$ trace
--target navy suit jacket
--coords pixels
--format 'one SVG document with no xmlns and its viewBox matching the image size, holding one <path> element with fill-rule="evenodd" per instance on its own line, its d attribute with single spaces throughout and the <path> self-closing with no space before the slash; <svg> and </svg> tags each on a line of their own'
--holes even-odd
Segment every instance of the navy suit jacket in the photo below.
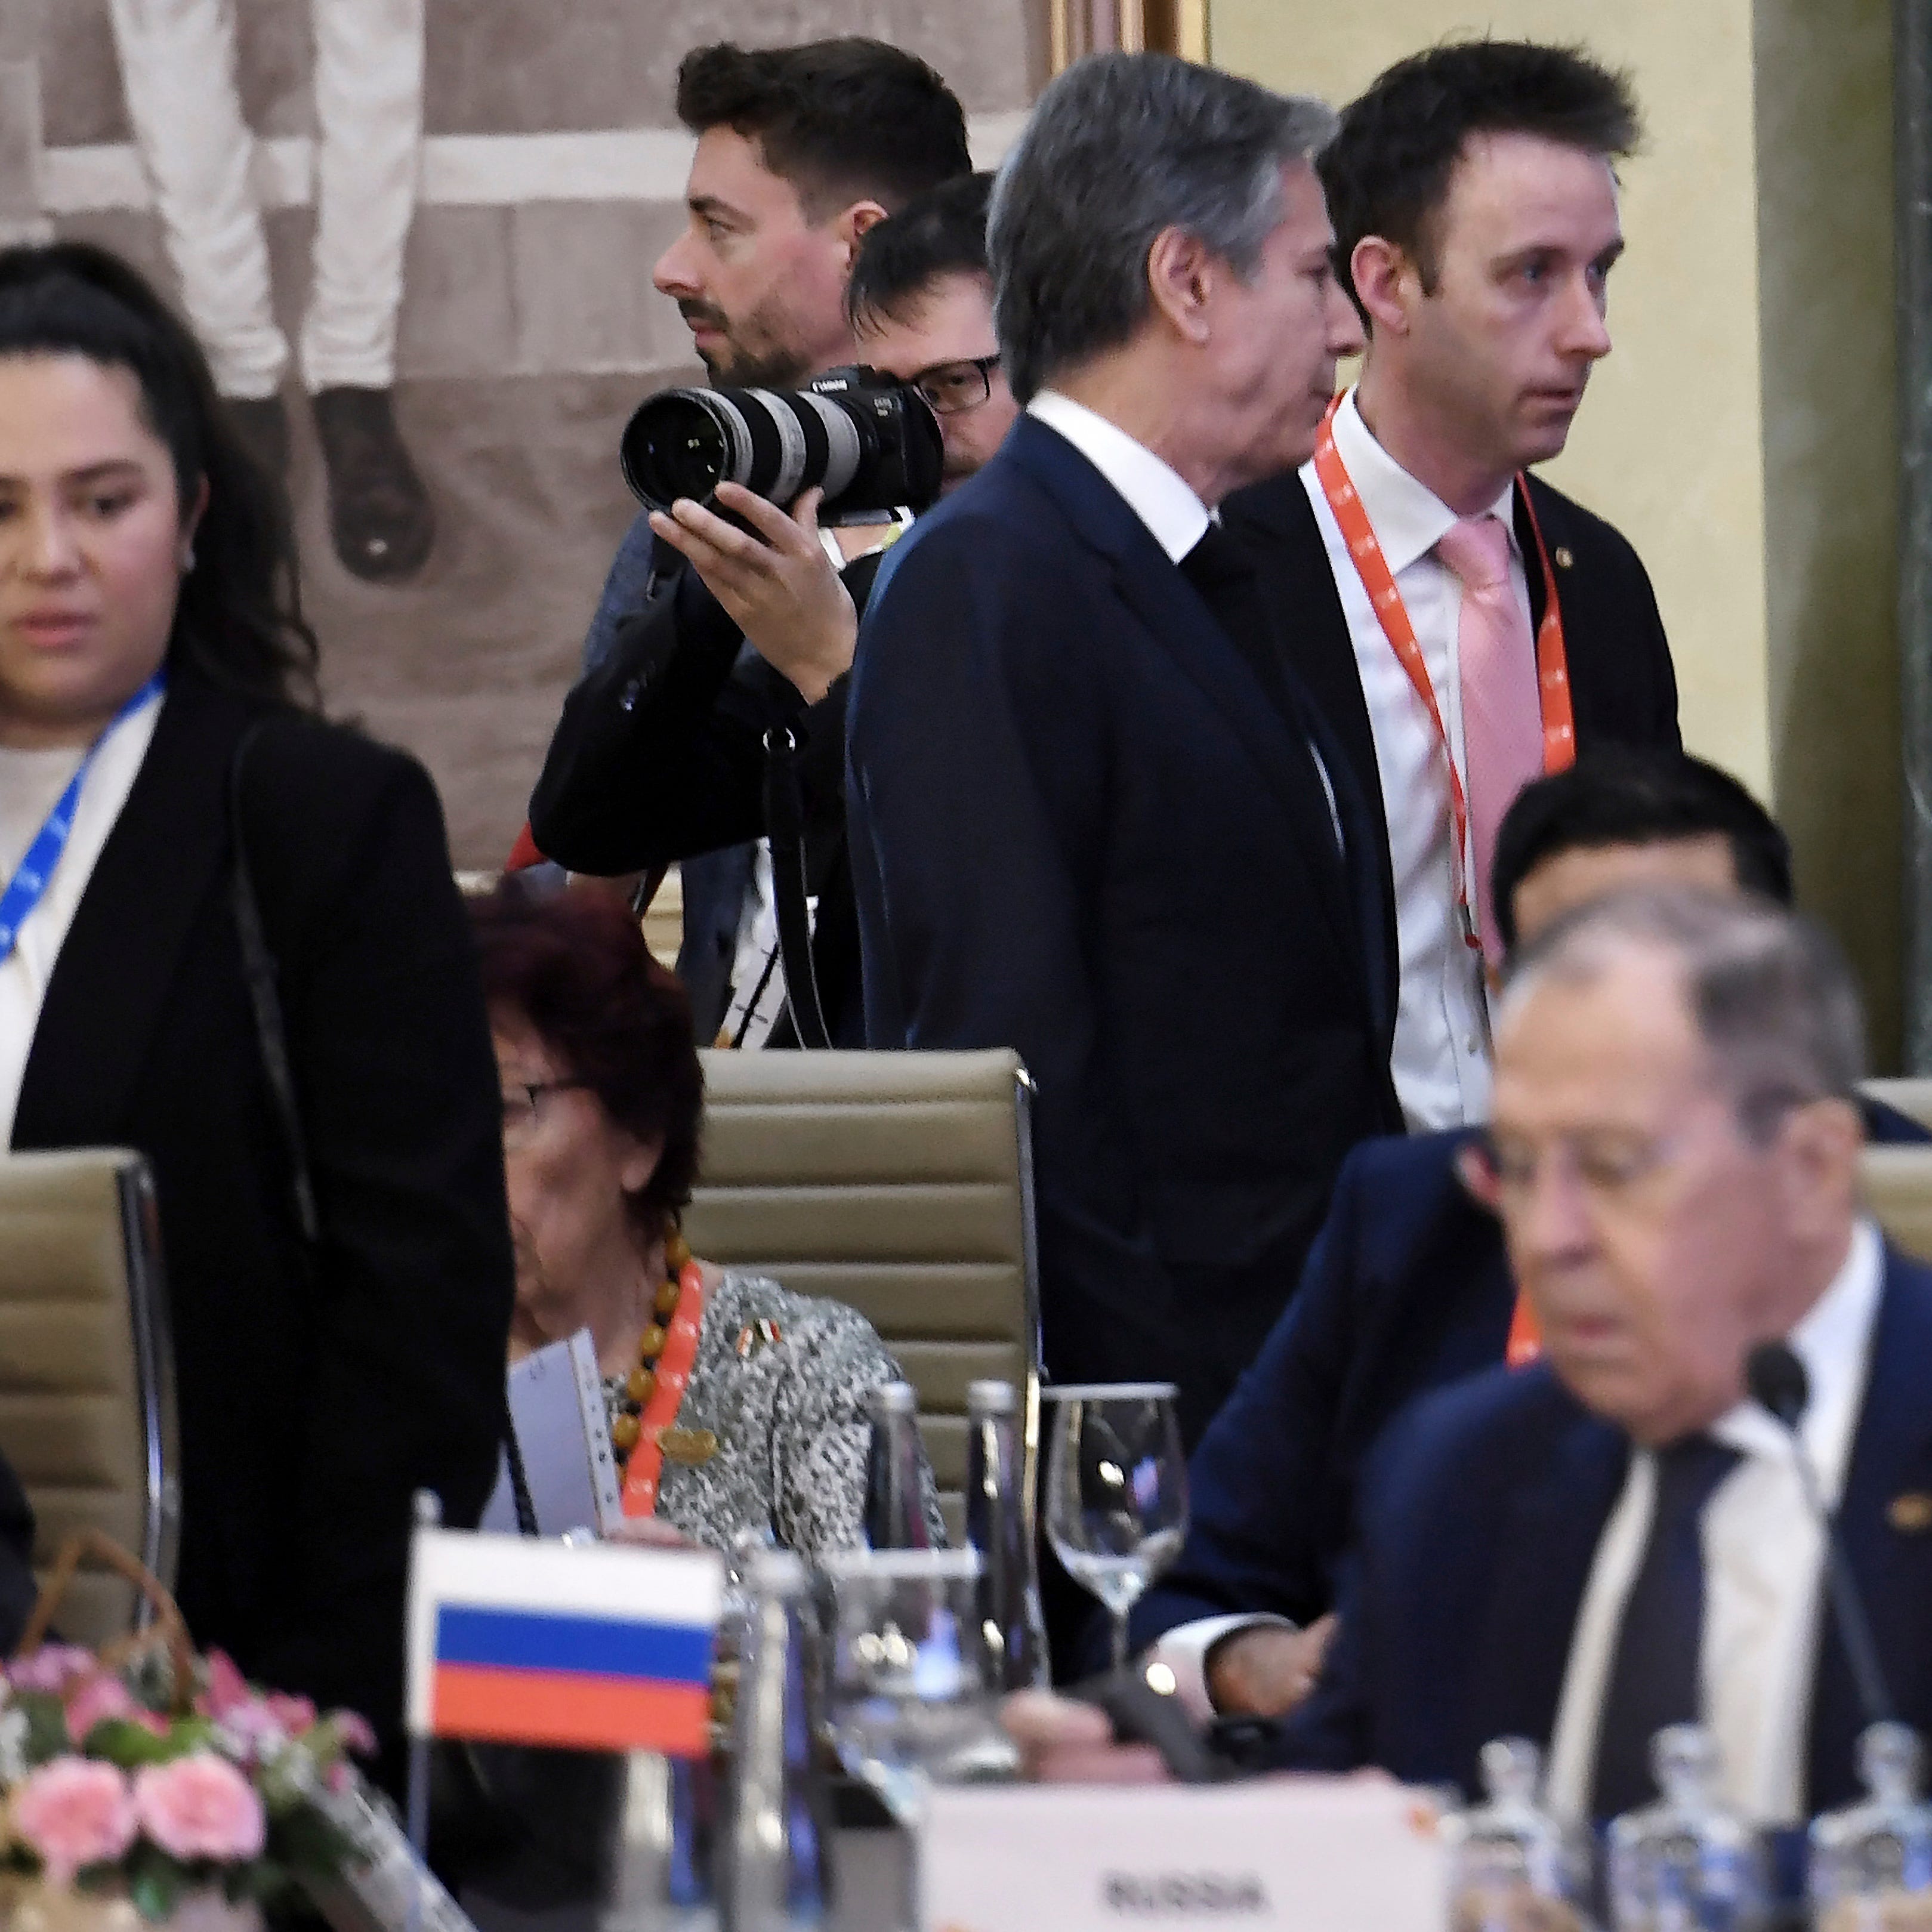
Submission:
<svg viewBox="0 0 1932 1932">
<path fill-rule="evenodd" d="M 988 465 L 901 540 L 862 624 L 848 716 L 848 817 L 862 940 L 868 1043 L 876 1047 L 1018 1048 L 1038 1085 L 1035 1135 L 1046 1363 L 1058 1380 L 1176 1379 L 1190 1443 L 1261 1346 L 1295 1280 L 1347 1148 L 1401 1123 L 1388 1070 L 1392 1008 L 1374 823 L 1344 753 L 1305 700 L 1294 722 L 1126 502 L 1068 442 L 1026 416 Z M 1348 855 L 1340 855 L 1310 736 L 1332 778 Z"/>
<path fill-rule="evenodd" d="M 1486 1741 L 1510 1733 L 1550 1744 L 1575 1624 L 1600 1538 L 1624 1483 L 1630 1448 L 1622 1432 L 1582 1408 L 1547 1369 L 1495 1370 L 1436 1394 L 1402 1420 L 1378 1451 L 1363 1486 L 1358 1532 L 1340 1605 L 1340 1627 L 1319 1686 L 1277 1737 L 1280 1761 L 1303 1768 L 1383 1767 L 1402 1780 L 1478 1788 L 1477 1757 Z M 1932 1489 L 1932 1269 L 1888 1252 L 1864 1398 L 1839 1514 L 1842 1532 L 1898 1716 L 1922 1731 L 1932 1718 L 1932 1536 L 1911 1516 L 1894 1523 L 1889 1507 L 1897 1497 Z M 1859 1793 L 1852 1750 L 1864 1720 L 1835 1619 L 1826 1612 L 1808 1726 L 1808 1797 L 1811 1811 L 1844 1804 Z"/>
<path fill-rule="evenodd" d="M 1136 1610 L 1130 1628 L 1136 1648 L 1194 1618 L 1271 1612 L 1306 1624 L 1334 1606 L 1362 1466 L 1389 1423 L 1420 1396 L 1497 1364 L 1503 1356 L 1516 1295 L 1498 1222 L 1472 1200 L 1456 1176 L 1455 1157 L 1474 1130 L 1364 1142 L 1347 1158 L 1300 1287 L 1260 1354 L 1211 1424 L 1190 1461 L 1190 1522 L 1186 1541 L 1174 1567 Z M 1868 1140 L 1876 1144 L 1925 1143 L 1932 1134 L 1881 1102 L 1864 1103 Z M 1104 1618 L 1096 1618 L 1088 1640 L 1096 1668 L 1104 1651 Z"/>
</svg>

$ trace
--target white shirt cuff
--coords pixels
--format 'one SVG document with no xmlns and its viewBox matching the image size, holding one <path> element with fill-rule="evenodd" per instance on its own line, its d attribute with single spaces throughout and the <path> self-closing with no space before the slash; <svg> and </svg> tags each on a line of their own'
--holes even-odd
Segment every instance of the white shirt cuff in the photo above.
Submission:
<svg viewBox="0 0 1932 1932">
<path fill-rule="evenodd" d="M 1243 1613 L 1198 1618 L 1169 1629 L 1145 1652 L 1145 1663 L 1164 1664 L 1174 1677 L 1174 1694 L 1196 1720 L 1206 1724 L 1217 1715 L 1204 1679 L 1207 1653 L 1222 1638 L 1246 1628 L 1271 1624 L 1293 1631 L 1299 1628 L 1292 1620 L 1270 1613 Z"/>
</svg>

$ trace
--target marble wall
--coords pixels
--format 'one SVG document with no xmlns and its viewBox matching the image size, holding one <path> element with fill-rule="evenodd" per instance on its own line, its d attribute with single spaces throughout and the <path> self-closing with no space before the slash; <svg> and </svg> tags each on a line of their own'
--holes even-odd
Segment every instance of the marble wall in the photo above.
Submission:
<svg viewBox="0 0 1932 1932">
<path fill-rule="evenodd" d="M 514 834 L 609 560 L 633 508 L 614 468 L 616 433 L 647 388 L 698 374 L 674 308 L 650 288 L 650 265 L 677 227 L 686 146 L 671 109 L 676 65 L 690 46 L 724 38 L 769 45 L 854 32 L 890 40 L 932 61 L 962 97 L 982 158 L 1000 152 L 1043 76 L 1044 11 L 1032 0 L 978 0 L 970 8 L 885 0 L 428 0 L 424 154 L 401 306 L 397 414 L 434 500 L 439 536 L 428 565 L 408 584 L 379 586 L 349 574 L 329 549 L 320 466 L 304 411 L 296 410 L 293 474 L 310 610 L 322 638 L 330 704 L 424 757 L 442 788 L 459 865 L 497 864 Z M 0 0 L 0 233 L 48 228 L 106 241 L 165 278 L 167 271 L 129 127 L 106 0 Z M 240 99 L 254 134 L 280 320 L 292 328 L 306 299 L 313 188 L 310 9 L 337 0 L 230 0 L 237 9 Z"/>
</svg>

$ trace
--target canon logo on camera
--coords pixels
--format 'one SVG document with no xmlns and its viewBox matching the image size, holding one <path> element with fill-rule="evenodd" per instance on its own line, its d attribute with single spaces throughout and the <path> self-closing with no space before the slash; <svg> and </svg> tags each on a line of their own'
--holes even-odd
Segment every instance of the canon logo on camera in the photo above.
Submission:
<svg viewBox="0 0 1932 1932">
<path fill-rule="evenodd" d="M 1101 1900 L 1108 1910 L 1134 1917 L 1178 1917 L 1194 1915 L 1252 1916 L 1269 1911 L 1269 1900 L 1259 1875 L 1253 1873 L 1167 1871 L 1144 1874 L 1109 1871 L 1102 1875 Z"/>
</svg>

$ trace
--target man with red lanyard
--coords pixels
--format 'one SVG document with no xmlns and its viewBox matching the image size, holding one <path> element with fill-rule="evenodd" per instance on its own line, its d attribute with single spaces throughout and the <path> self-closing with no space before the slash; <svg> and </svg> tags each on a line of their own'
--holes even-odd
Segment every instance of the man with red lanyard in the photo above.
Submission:
<svg viewBox="0 0 1932 1932">
<path fill-rule="evenodd" d="M 1594 364 L 1608 352 L 1606 279 L 1623 246 L 1613 163 L 1636 145 L 1637 113 L 1626 81 L 1571 50 L 1487 40 L 1441 46 L 1396 64 L 1344 111 L 1340 131 L 1318 162 L 1337 237 L 1336 260 L 1366 326 L 1370 344 L 1360 385 L 1340 399 L 1310 464 L 1229 498 L 1225 518 L 1262 569 L 1303 679 L 1322 705 L 1384 823 L 1390 968 L 1399 987 L 1391 1070 L 1410 1130 L 1449 1128 L 1486 1117 L 1489 1087 L 1486 979 L 1500 956 L 1493 910 L 1483 896 L 1501 817 L 1522 784 L 1598 743 L 1678 745 L 1675 680 L 1654 596 L 1636 555 L 1617 532 L 1528 472 L 1562 451 Z"/>
</svg>

